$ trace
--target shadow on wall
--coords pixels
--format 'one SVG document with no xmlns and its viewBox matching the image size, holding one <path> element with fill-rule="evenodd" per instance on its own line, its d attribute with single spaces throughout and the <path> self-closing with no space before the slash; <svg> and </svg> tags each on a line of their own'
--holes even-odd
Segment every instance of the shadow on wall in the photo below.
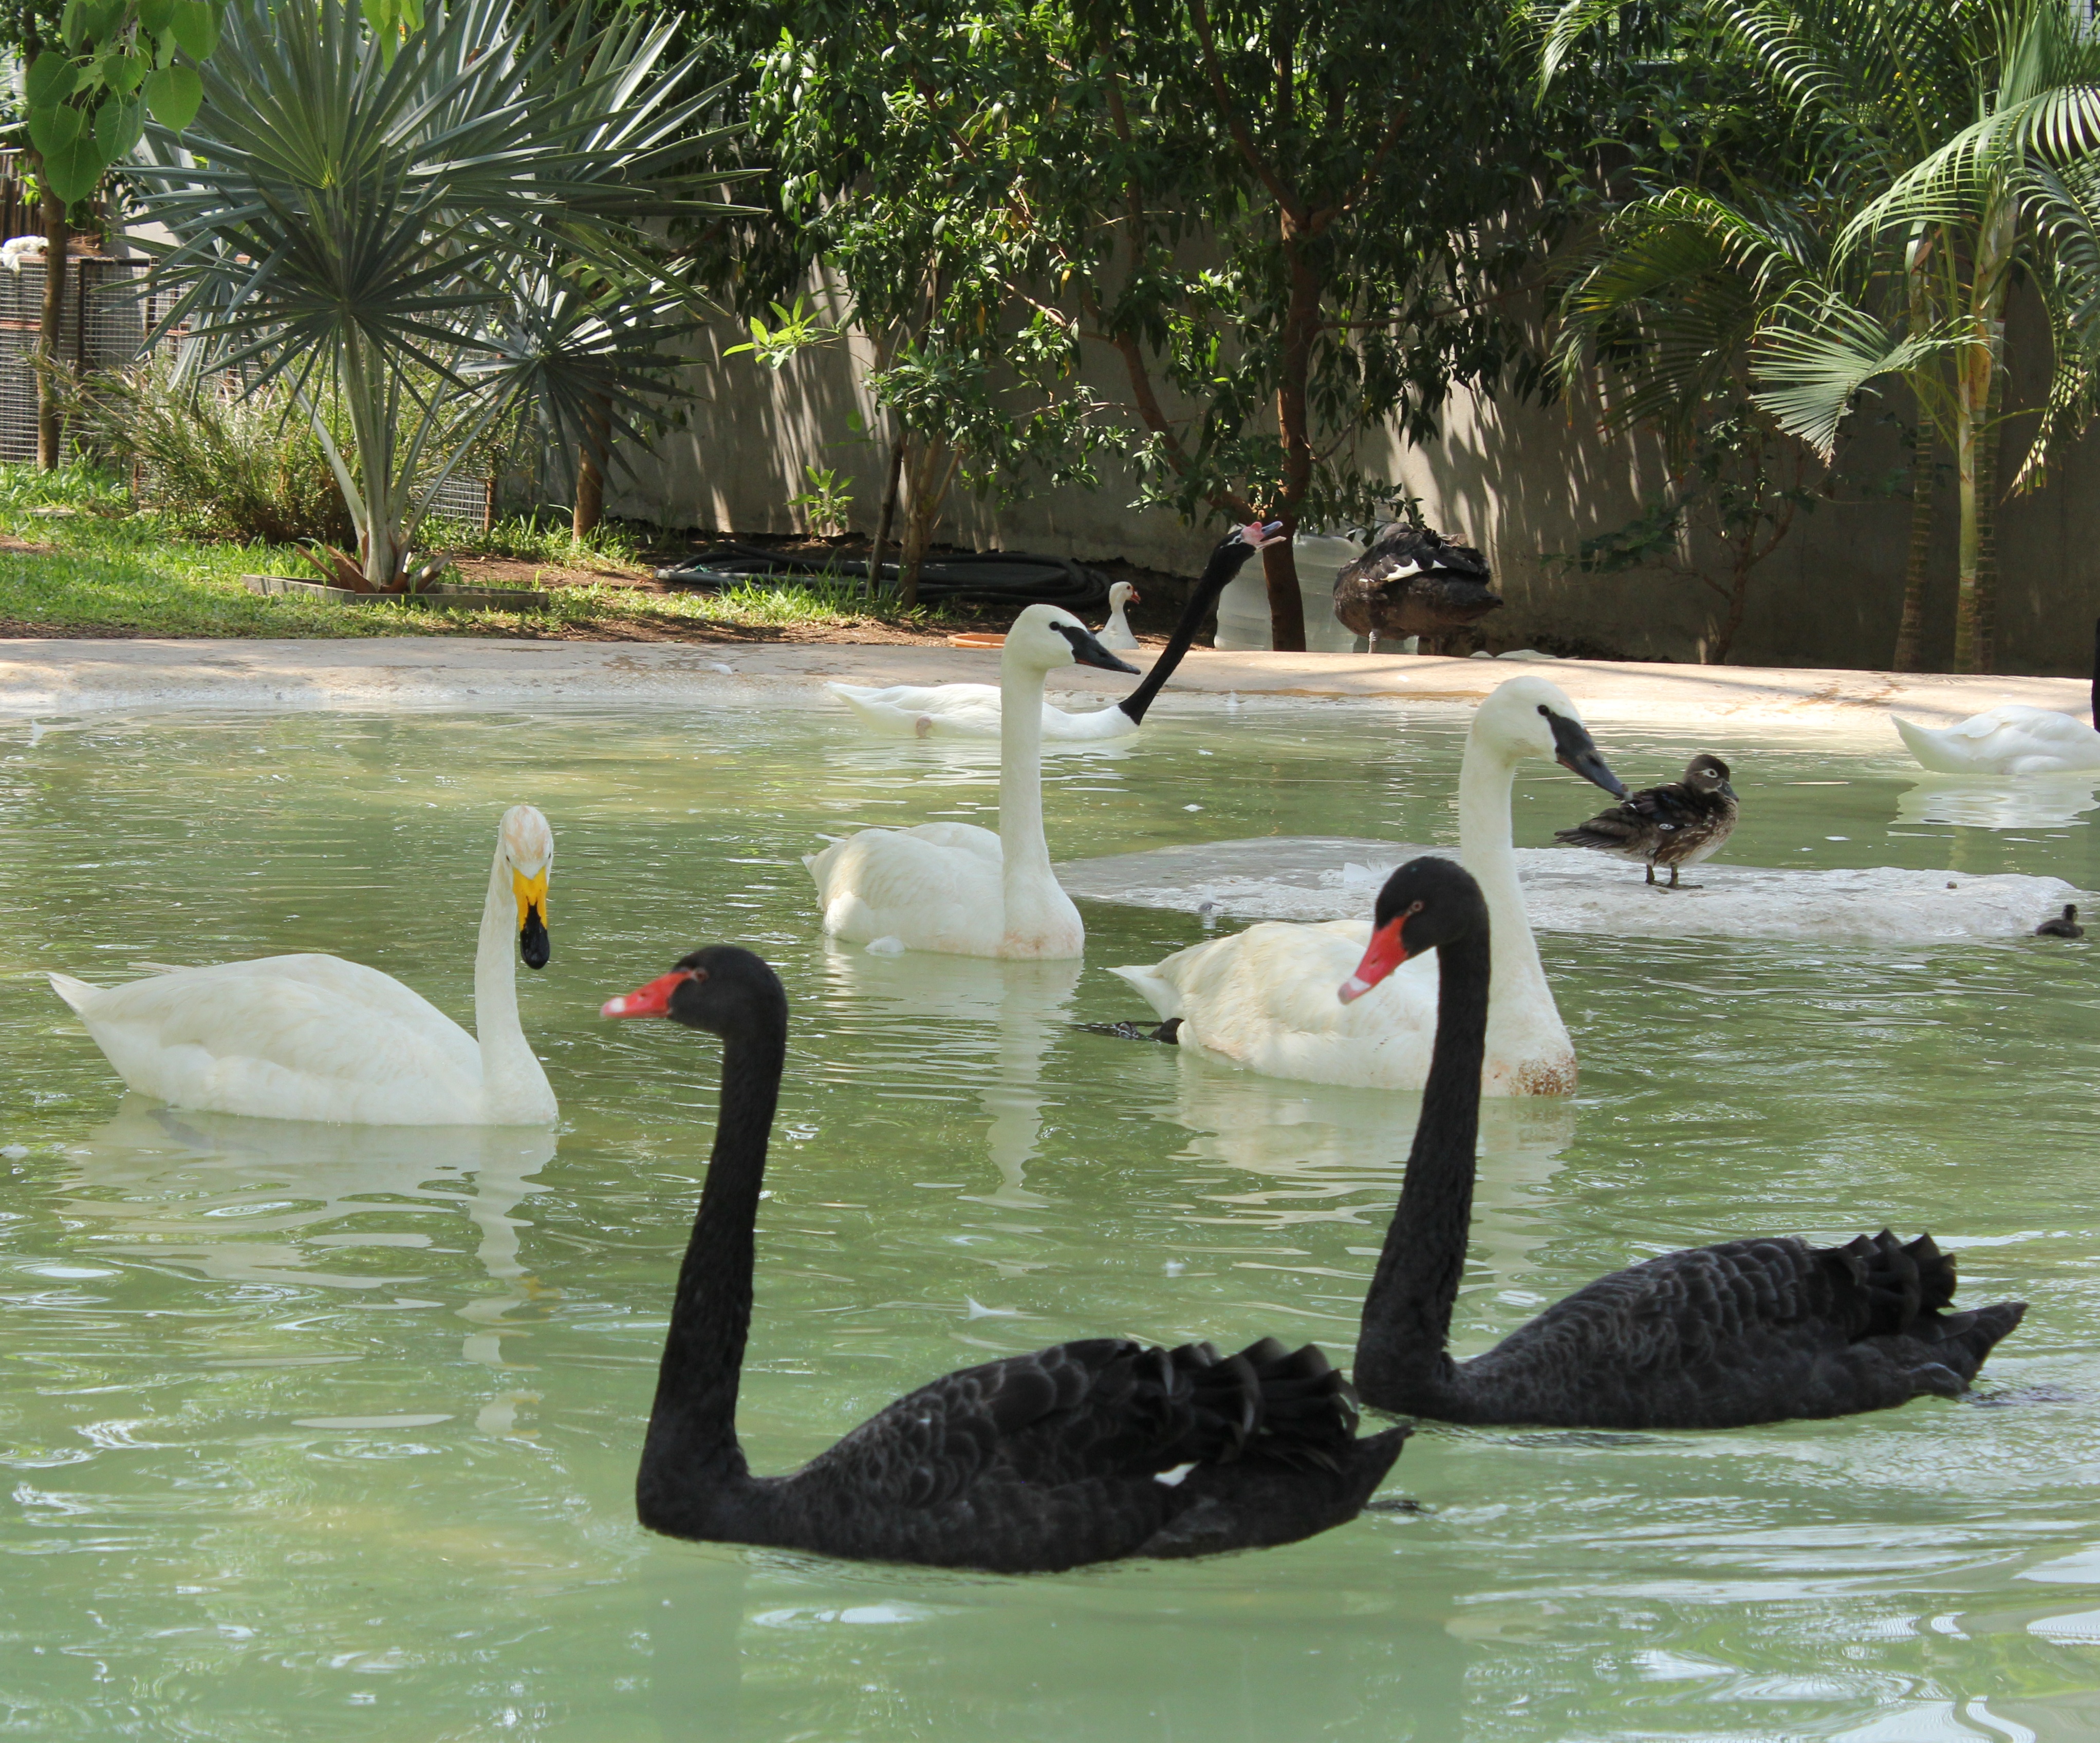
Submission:
<svg viewBox="0 0 2100 1743">
<path fill-rule="evenodd" d="M 1629 522 L 1665 484 L 1664 460 L 1654 439 L 1599 435 L 1586 408 L 1461 398 L 1452 404 L 1441 441 L 1418 447 L 1367 440 L 1358 451 L 1365 469 L 1403 480 L 1440 530 L 1485 549 L 1509 605 L 1488 624 L 1498 647 L 1541 641 L 1640 659 L 1701 660 L 1721 618 L 1722 602 L 1696 581 L 1655 569 L 1590 577 L 1543 560 Z M 632 459 L 633 478 L 615 477 L 611 512 L 671 526 L 782 534 L 801 530 L 787 500 L 804 488 L 806 464 L 835 467 L 853 491 L 852 529 L 872 535 L 885 478 L 887 441 L 855 434 L 849 418 L 876 419 L 859 378 L 873 353 L 863 338 L 805 352 L 778 371 L 722 353 L 744 337 L 726 324 L 704 336 L 690 379 L 699 394 L 685 426 Z M 1864 496 L 1858 481 L 1886 478 L 1907 461 L 1887 402 L 1868 402 L 1844 456 L 1848 486 L 1798 523 L 1755 575 L 1732 663 L 1885 667 L 1895 646 L 1908 545 L 1909 503 L 1903 495 Z M 2089 630 L 2100 604 L 2100 455 L 2089 440 L 2072 451 L 2049 488 L 2001 509 L 2000 670 L 2077 676 L 2089 669 Z M 1052 488 L 1005 507 L 955 489 L 934 538 L 973 548 L 1017 548 L 1194 574 L 1217 530 L 1184 526 L 1170 511 L 1130 508 L 1137 485 L 1127 469 L 1105 460 L 1101 489 Z M 1926 665 L 1943 667 L 1952 657 L 1956 513 L 1951 466 L 1943 466 L 1924 645 Z M 2046 357 L 2032 343 L 2015 349 L 2014 403 L 2034 403 L 2045 387 Z M 1127 388 L 1107 357 L 1090 357 L 1088 375 L 1113 400 Z M 833 315 L 845 301 L 834 286 L 817 283 L 813 300 Z M 2010 440 L 2003 475 L 2018 468 Z"/>
</svg>

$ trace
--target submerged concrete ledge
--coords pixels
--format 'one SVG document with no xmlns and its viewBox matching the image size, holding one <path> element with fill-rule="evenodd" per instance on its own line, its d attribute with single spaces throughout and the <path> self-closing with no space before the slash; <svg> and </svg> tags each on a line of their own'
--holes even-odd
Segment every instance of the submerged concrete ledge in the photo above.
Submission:
<svg viewBox="0 0 2100 1743">
<path fill-rule="evenodd" d="M 997 680 L 996 652 L 898 645 L 624 643 L 399 636 L 352 640 L 0 640 L 0 714 L 32 717 L 179 709 L 418 710 L 767 705 L 800 698 L 827 678 L 875 685 Z M 2089 686 L 2078 679 L 1571 661 L 1541 662 L 1318 654 L 1227 653 L 1196 649 L 1167 688 L 1185 699 L 1228 695 L 1471 706 L 1507 677 L 1528 671 L 1551 677 L 1597 723 L 1666 727 L 1682 736 L 1689 723 L 1791 729 L 1894 749 L 1889 713 L 1943 725 L 2001 703 L 2018 702 L 2085 715 Z M 1077 667 L 1056 678 L 1055 690 L 1110 699 L 1127 690 L 1129 680 Z"/>
</svg>

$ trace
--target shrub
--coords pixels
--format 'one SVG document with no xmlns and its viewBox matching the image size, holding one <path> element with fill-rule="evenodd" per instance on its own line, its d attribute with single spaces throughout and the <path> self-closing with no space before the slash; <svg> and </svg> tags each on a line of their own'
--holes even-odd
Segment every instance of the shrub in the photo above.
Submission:
<svg viewBox="0 0 2100 1743">
<path fill-rule="evenodd" d="M 187 532 L 280 545 L 315 537 L 336 544 L 355 544 L 354 530 L 318 437 L 284 385 L 274 384 L 245 398 L 231 376 L 197 377 L 183 370 L 172 354 L 161 352 L 124 372 L 97 375 L 73 391 L 69 411 L 81 447 L 134 475 L 141 504 L 157 508 Z"/>
</svg>

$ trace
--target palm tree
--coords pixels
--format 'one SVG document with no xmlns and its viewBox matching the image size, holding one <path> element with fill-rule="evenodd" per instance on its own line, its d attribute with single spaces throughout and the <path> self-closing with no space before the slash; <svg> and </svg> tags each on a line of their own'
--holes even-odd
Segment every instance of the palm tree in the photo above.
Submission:
<svg viewBox="0 0 2100 1743">
<path fill-rule="evenodd" d="M 255 386 L 284 376 L 311 417 L 360 535 L 360 559 L 342 579 L 379 590 L 408 586 L 409 545 L 445 479 L 477 438 L 523 398 L 576 454 L 602 464 L 614 437 L 671 392 L 668 345 L 697 326 L 666 275 L 647 220 L 728 208 L 703 198 L 686 163 L 717 137 L 702 129 L 715 93 L 691 89 L 693 59 L 664 64 L 675 24 L 621 8 L 600 23 L 588 0 L 433 0 L 420 30 L 384 42 L 362 22 L 356 0 L 232 0 L 196 121 L 179 136 L 149 129 L 153 161 L 137 167 L 148 214 L 173 233 L 155 266 L 157 280 L 182 287 L 162 328 L 188 327 L 214 367 L 245 370 Z M 351 434 L 346 452 L 320 411 L 324 390 L 339 403 Z"/>
<path fill-rule="evenodd" d="M 1807 207 L 1815 246 L 1776 245 L 1750 216 L 1719 200 L 1664 215 L 1706 233 L 1723 271 L 1746 273 L 1755 293 L 1741 327 L 1757 403 L 1785 429 L 1829 455 L 1862 389 L 1891 374 L 1908 382 L 1920 407 L 1913 472 L 1913 534 L 1898 663 L 1914 661 L 1930 529 L 1933 434 L 1943 434 L 1954 449 L 1961 509 L 1956 665 L 1963 671 L 1988 670 L 1995 658 L 1995 525 L 2009 292 L 2022 276 L 2040 293 L 2054 341 L 2054 374 L 2040 428 L 2014 488 L 2038 484 L 2061 439 L 2080 429 L 2093 409 L 2100 280 L 2093 153 L 2100 139 L 2100 44 L 2086 33 L 2077 0 L 1709 0 L 1703 8 L 1801 130 L 1818 194 Z M 1606 12 L 1596 0 L 1576 0 L 1557 15 L 1549 42 L 1549 68 Z"/>
</svg>

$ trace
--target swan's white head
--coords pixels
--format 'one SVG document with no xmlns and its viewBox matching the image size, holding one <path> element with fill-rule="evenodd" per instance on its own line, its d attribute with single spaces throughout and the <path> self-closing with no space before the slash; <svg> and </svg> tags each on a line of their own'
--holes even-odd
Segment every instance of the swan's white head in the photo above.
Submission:
<svg viewBox="0 0 2100 1743">
<path fill-rule="evenodd" d="M 1101 645 L 1079 618 L 1058 607 L 1038 603 L 1026 609 L 1010 627 L 1004 645 L 1003 663 L 1012 662 L 1026 670 L 1045 672 L 1067 665 L 1079 663 L 1133 675 L 1136 669 L 1122 661 Z"/>
<path fill-rule="evenodd" d="M 1128 604 L 1141 602 L 1140 596 L 1134 586 L 1127 582 L 1118 581 L 1111 584 L 1109 594 L 1109 609 L 1112 614 L 1124 608 Z"/>
<path fill-rule="evenodd" d="M 1542 677 L 1525 674 L 1505 681 L 1480 704 L 1469 732 L 1469 742 L 1480 743 L 1511 762 L 1529 756 L 1550 758 L 1617 797 L 1625 797 L 1626 787 L 1604 761 L 1572 701 L 1555 685 Z"/>
<path fill-rule="evenodd" d="M 547 923 L 548 887 L 553 850 L 552 831 L 545 816 L 532 805 L 517 805 L 507 810 L 499 827 L 499 850 L 508 873 L 517 905 L 520 956 L 528 967 L 536 970 L 545 966 L 551 954 Z"/>
</svg>

